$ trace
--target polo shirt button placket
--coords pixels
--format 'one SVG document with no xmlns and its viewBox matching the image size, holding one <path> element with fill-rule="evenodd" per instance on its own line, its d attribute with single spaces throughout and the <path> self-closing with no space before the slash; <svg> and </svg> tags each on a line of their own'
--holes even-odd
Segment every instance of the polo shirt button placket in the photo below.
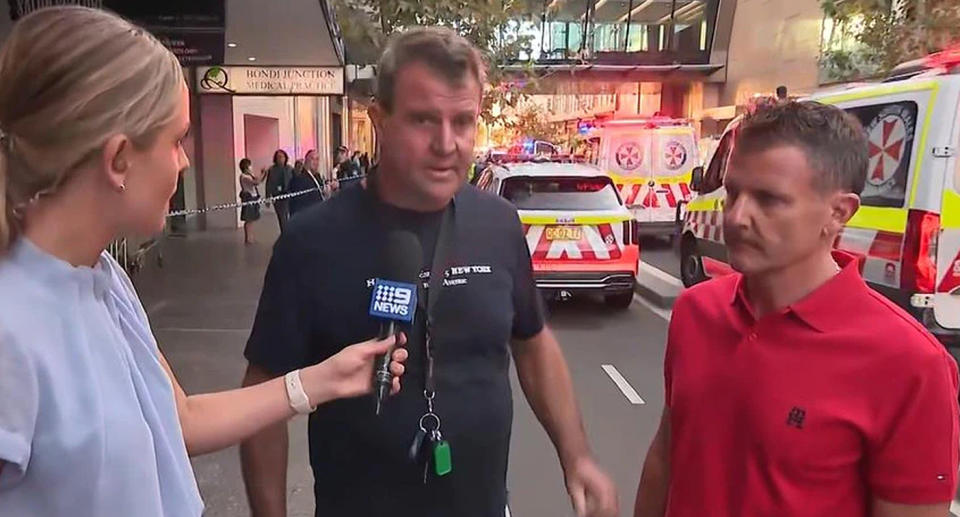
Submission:
<svg viewBox="0 0 960 517">
<path fill-rule="evenodd" d="M 758 333 L 754 330 L 748 335 L 748 341 L 752 341 L 750 342 L 756 341 L 758 337 Z"/>
</svg>

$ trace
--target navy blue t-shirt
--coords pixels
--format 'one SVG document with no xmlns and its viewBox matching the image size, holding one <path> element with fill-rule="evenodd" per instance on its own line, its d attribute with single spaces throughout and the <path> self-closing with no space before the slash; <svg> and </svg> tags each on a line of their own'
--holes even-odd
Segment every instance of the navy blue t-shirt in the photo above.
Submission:
<svg viewBox="0 0 960 517">
<path fill-rule="evenodd" d="M 435 408 L 442 420 L 442 431 L 452 450 L 453 472 L 443 477 L 431 476 L 424 486 L 423 467 L 408 460 L 408 452 L 426 408 L 423 392 L 424 315 L 420 311 L 408 333 L 410 355 L 401 393 L 389 400 L 382 415 L 376 418 L 370 396 L 323 405 L 309 418 L 310 460 L 314 471 L 317 515 L 329 516 L 502 517 L 506 500 L 506 474 L 513 409 L 509 378 L 510 340 L 531 338 L 543 329 L 544 321 L 532 275 L 529 251 L 516 210 L 510 203 L 466 185 L 455 197 L 455 237 L 445 262 L 445 280 L 433 338 L 437 388 Z M 356 184 L 294 218 L 276 244 L 266 276 L 254 326 L 244 354 L 250 362 L 277 375 L 324 360 L 350 344 L 369 339 L 377 333 L 379 323 L 368 315 L 372 280 L 383 273 L 383 248 L 388 232 L 399 228 L 418 234 L 424 249 L 423 277 L 427 278 L 443 213 L 421 213 L 399 209 L 381 202 L 375 193 Z"/>
</svg>

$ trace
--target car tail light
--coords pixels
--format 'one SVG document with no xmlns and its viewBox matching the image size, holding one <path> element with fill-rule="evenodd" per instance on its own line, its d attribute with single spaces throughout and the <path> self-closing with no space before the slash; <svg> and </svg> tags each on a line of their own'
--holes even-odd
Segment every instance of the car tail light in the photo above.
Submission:
<svg viewBox="0 0 960 517">
<path fill-rule="evenodd" d="M 901 288 L 916 293 L 934 293 L 937 274 L 936 263 L 938 238 L 940 227 L 940 219 L 938 214 L 917 210 L 909 210 L 903 250 L 903 260 L 901 278 Z"/>
<path fill-rule="evenodd" d="M 636 223 L 634 220 L 623 221 L 623 225 L 624 245 L 640 245 L 639 236 Z"/>
</svg>

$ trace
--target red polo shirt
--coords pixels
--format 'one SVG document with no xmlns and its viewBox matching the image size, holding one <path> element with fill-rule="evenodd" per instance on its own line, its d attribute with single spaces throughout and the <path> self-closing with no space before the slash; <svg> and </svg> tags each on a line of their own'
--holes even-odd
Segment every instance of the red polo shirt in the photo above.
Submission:
<svg viewBox="0 0 960 517">
<path fill-rule="evenodd" d="M 768 517 L 867 517 L 872 497 L 903 504 L 926 504 L 952 501 L 956 488 L 958 465 L 958 365 L 932 336 L 910 316 L 864 284 L 853 256 L 834 254 L 843 270 L 804 299 L 780 312 L 757 319 L 746 301 L 741 274 L 724 277 L 691 288 L 677 300 L 670 325 L 665 363 L 666 401 L 671 413 L 671 474 L 667 517 Z"/>
</svg>

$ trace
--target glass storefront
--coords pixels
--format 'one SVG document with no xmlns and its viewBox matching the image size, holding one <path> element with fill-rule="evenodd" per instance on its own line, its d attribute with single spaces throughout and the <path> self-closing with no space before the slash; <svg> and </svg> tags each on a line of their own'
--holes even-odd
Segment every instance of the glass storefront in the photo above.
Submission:
<svg viewBox="0 0 960 517">
<path fill-rule="evenodd" d="M 545 3 L 539 60 L 567 60 L 575 58 L 601 60 L 607 57 L 647 64 L 682 62 L 687 63 L 707 63 L 719 0 L 547 0 Z"/>
</svg>

